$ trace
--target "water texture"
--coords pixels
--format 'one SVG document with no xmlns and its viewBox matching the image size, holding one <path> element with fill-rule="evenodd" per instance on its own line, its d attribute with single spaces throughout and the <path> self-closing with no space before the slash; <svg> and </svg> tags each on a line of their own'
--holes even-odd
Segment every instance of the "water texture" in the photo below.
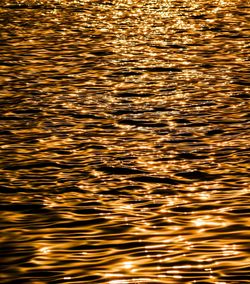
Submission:
<svg viewBox="0 0 250 284">
<path fill-rule="evenodd" d="M 229 284 L 249 283 L 250 268 L 249 241 L 249 60 L 249 1 L 245 0 L 140 0 L 127 0 L 101 1 L 93 0 L 59 1 L 2 0 L 0 6 L 0 183 L 0 227 L 0 284 L 106 283 L 110 284 L 167 283 Z"/>
</svg>

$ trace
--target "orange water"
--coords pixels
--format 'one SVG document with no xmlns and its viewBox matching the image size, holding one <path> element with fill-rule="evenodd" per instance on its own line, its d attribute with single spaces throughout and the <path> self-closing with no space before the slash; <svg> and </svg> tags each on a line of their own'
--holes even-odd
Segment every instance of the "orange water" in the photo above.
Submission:
<svg viewBox="0 0 250 284">
<path fill-rule="evenodd" d="M 248 174 L 249 142 L 249 48 L 249 1 L 231 0 L 214 0 L 94 1 L 34 1 L 2 0 L 0 10 L 0 135 L 0 184 L 1 224 L 0 247 L 0 284 L 106 283 L 111 284 L 164 283 L 209 283 L 224 284 L 249 283 L 249 178 Z"/>
</svg>

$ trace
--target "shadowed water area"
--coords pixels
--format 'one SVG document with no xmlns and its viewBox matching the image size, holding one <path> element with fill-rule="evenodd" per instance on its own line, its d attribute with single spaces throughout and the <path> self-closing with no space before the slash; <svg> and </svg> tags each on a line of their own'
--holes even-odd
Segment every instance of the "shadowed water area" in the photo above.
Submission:
<svg viewBox="0 0 250 284">
<path fill-rule="evenodd" d="M 249 283 L 250 266 L 249 243 L 249 102 L 249 0 L 151 0 L 132 1 L 126 0 L 102 1 L 79 0 L 23 1 L 2 0 L 0 6 L 0 208 L 0 284 L 105 283 L 110 284 L 167 283 L 229 284 Z"/>
</svg>

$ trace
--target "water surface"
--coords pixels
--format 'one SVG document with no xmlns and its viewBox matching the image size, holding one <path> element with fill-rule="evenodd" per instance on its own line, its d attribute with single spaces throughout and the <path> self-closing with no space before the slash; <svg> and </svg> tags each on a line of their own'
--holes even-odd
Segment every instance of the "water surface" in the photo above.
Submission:
<svg viewBox="0 0 250 284">
<path fill-rule="evenodd" d="M 0 243 L 1 263 L 0 282 L 4 284 L 103 283 L 113 284 L 162 283 L 213 283 L 222 284 L 249 283 L 249 174 L 249 13 L 248 0 L 210 0 L 112 1 L 65 0 L 27 1 L 2 0 L 0 8 L 0 103 L 1 165 L 0 169 L 1 231 Z"/>
</svg>

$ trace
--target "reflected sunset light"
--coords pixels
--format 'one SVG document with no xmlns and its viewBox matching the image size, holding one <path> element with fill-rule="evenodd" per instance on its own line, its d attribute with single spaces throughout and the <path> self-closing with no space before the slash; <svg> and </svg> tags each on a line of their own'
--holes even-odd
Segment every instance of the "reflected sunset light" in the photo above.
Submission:
<svg viewBox="0 0 250 284">
<path fill-rule="evenodd" d="M 77 284 L 126 284 L 174 284 L 185 283 L 236 284 L 239 278 L 245 284 L 248 280 L 249 269 L 248 234 L 249 223 L 249 78 L 247 65 L 249 30 L 247 4 L 244 0 L 134 0 L 26 0 L 2 0 L 0 8 L 1 49 L 0 76 L 1 87 L 0 144 L 1 157 L 0 174 L 1 225 L 0 250 L 2 259 L 0 281 L 4 284 Z"/>
</svg>

